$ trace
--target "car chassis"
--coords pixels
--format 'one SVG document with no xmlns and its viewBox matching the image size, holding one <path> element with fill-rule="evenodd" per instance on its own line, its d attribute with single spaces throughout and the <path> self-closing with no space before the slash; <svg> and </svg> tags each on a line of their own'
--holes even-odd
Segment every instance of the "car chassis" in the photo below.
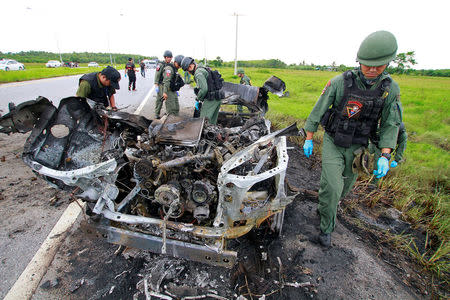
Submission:
<svg viewBox="0 0 450 300">
<path fill-rule="evenodd" d="M 229 268 L 236 264 L 237 252 L 227 250 L 227 241 L 243 235 L 267 220 L 272 230 L 281 232 L 285 208 L 295 197 L 286 195 L 285 182 L 288 159 L 286 136 L 299 134 L 296 125 L 270 133 L 270 122 L 261 116 L 267 108 L 267 92 L 262 88 L 241 86 L 228 83 L 224 86 L 226 98 L 223 103 L 245 105 L 260 112 L 246 114 L 222 113 L 218 122 L 226 126 L 208 124 L 204 118 L 191 118 L 170 116 L 157 120 L 149 120 L 141 116 L 90 107 L 84 98 L 72 97 L 62 99 L 58 109 L 43 97 L 22 104 L 12 109 L 10 113 L 0 118 L 0 133 L 32 131 L 24 147 L 23 160 L 30 168 L 56 187 L 72 192 L 75 197 L 86 201 L 85 214 L 89 217 L 81 224 L 84 231 L 113 243 Z"/>
</svg>

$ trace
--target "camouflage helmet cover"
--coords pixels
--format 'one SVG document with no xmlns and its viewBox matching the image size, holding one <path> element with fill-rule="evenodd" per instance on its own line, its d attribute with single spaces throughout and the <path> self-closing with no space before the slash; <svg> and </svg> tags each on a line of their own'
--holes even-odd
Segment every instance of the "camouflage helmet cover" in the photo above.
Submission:
<svg viewBox="0 0 450 300">
<path fill-rule="evenodd" d="M 244 69 L 242 68 L 238 68 L 237 70 L 237 74 L 245 74 L 244 71 Z"/>
</svg>

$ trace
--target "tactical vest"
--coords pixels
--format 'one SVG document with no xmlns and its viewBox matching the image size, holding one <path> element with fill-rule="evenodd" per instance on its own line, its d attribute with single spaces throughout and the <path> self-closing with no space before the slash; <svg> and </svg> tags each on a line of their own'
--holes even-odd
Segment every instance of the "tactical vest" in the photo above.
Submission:
<svg viewBox="0 0 450 300">
<path fill-rule="evenodd" d="M 354 144 L 359 144 L 367 146 L 369 137 L 375 137 L 378 124 L 384 104 L 384 101 L 388 95 L 391 83 L 391 78 L 386 78 L 373 90 L 362 90 L 357 87 L 355 76 L 350 70 L 343 74 L 344 78 L 344 94 L 338 106 L 332 107 L 326 112 L 322 118 L 321 123 L 327 133 L 334 138 L 335 145 L 347 148 Z"/>
<path fill-rule="evenodd" d="M 217 100 L 224 99 L 225 95 L 223 91 L 221 90 L 223 86 L 223 80 L 220 73 L 216 70 L 212 70 L 208 67 L 204 67 L 202 66 L 198 68 L 202 68 L 205 69 L 208 73 L 207 82 L 208 88 L 208 92 L 205 98 L 208 100 Z"/>
<path fill-rule="evenodd" d="M 90 85 L 91 89 L 90 95 L 86 98 L 88 98 L 98 103 L 99 103 L 103 104 L 106 108 L 109 104 L 108 99 L 110 95 L 109 96 L 109 92 L 108 87 L 106 87 L 100 88 L 98 84 L 97 74 L 99 74 L 96 72 L 92 72 L 94 73 L 89 73 L 82 76 L 79 80 L 79 84 L 80 84 L 82 79 L 83 80 L 87 81 Z"/>
</svg>

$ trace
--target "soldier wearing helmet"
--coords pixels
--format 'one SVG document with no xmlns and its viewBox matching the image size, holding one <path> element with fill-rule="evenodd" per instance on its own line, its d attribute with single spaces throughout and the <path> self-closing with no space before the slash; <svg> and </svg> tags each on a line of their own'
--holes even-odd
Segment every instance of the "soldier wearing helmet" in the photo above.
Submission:
<svg viewBox="0 0 450 300">
<path fill-rule="evenodd" d="M 166 63 L 161 76 L 163 77 L 162 84 L 162 100 L 164 101 L 166 108 L 166 113 L 169 115 L 179 115 L 179 109 L 178 92 L 180 88 L 185 84 L 178 72 L 179 67 L 180 69 L 181 61 L 185 56 L 179 55 L 174 58 L 174 64 L 170 63 Z"/>
<path fill-rule="evenodd" d="M 164 60 L 157 65 L 155 73 L 155 78 L 154 82 L 156 87 L 157 96 L 156 94 L 155 113 L 156 120 L 160 118 L 160 113 L 164 99 L 163 101 L 163 90 L 162 86 L 163 82 L 163 78 L 162 73 L 166 65 L 171 63 L 172 59 L 173 56 L 171 51 L 170 50 L 166 50 L 163 54 Z"/>
<path fill-rule="evenodd" d="M 319 243 L 327 247 L 331 246 L 331 233 L 334 229 L 338 203 L 351 189 L 358 175 L 352 171 L 352 164 L 356 151 L 362 147 L 367 147 L 370 138 L 379 133 L 378 145 L 381 150 L 381 157 L 377 160 L 374 175 L 378 178 L 384 177 L 389 169 L 390 154 L 397 144 L 397 138 L 402 119 L 399 85 L 386 72 L 387 65 L 396 57 L 397 43 L 393 34 L 386 31 L 378 31 L 367 36 L 360 46 L 356 56 L 360 66 L 335 77 L 327 83 L 306 122 L 305 127 L 307 134 L 303 148 L 306 157 L 310 157 L 313 151 L 313 136 L 320 123 L 325 130 L 322 149 L 322 168 L 319 192 L 319 201 L 318 210 L 320 217 L 320 228 Z"/>
<path fill-rule="evenodd" d="M 190 57 L 186 57 L 181 61 L 181 66 L 184 71 L 194 75 L 194 80 L 197 86 L 196 101 L 195 107 L 197 111 L 200 109 L 200 117 L 206 117 L 211 124 L 216 124 L 221 104 L 221 99 L 223 95 L 221 97 L 220 91 L 216 90 L 213 86 L 213 75 L 212 71 L 208 68 L 200 64 L 195 63 L 194 59 Z"/>
<path fill-rule="evenodd" d="M 245 85 L 250 85 L 251 87 L 251 80 L 245 73 L 243 68 L 238 68 L 237 71 L 237 76 L 241 78 L 240 80 L 240 84 Z M 243 108 L 242 105 L 237 105 L 237 110 L 240 114 L 241 113 L 243 112 Z"/>
</svg>

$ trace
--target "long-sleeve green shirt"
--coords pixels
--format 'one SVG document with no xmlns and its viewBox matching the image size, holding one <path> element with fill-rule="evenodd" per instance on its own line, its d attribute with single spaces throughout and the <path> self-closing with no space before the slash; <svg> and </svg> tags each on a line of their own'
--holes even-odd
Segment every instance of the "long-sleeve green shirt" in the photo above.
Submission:
<svg viewBox="0 0 450 300">
<path fill-rule="evenodd" d="M 394 160 L 400 163 L 401 162 L 403 161 L 403 155 L 407 145 L 407 133 L 405 128 L 403 126 L 403 129 L 399 131 L 397 141 L 397 146 L 395 150 L 395 155 Z"/>
<path fill-rule="evenodd" d="M 248 76 L 244 74 L 245 75 L 241 78 L 240 83 L 240 84 L 247 85 L 251 85 L 251 81 L 249 77 Z"/>
<path fill-rule="evenodd" d="M 154 83 L 158 85 L 161 79 L 162 73 L 165 66 L 166 65 L 165 62 L 160 62 L 157 66 L 155 73 L 154 79 Z"/>
<path fill-rule="evenodd" d="M 399 127 L 402 121 L 402 114 L 400 100 L 400 90 L 398 84 L 392 80 L 389 94 L 385 100 L 381 115 L 379 131 L 380 135 L 379 146 L 381 148 L 389 148 L 394 149 L 397 144 L 397 138 Z M 305 126 L 305 131 L 316 132 L 321 119 L 325 112 L 333 105 L 337 107 L 342 99 L 344 92 L 344 78 L 342 74 L 340 74 L 329 81 L 323 91 L 307 119 Z M 363 90 L 367 89 L 365 85 L 360 78 L 358 69 L 351 70 L 356 76 L 356 83 L 358 87 Z M 377 81 L 370 89 L 374 89 L 380 84 L 383 79 L 390 77 L 388 73 L 384 72 Z"/>
<path fill-rule="evenodd" d="M 169 92 L 173 92 L 170 88 L 170 84 L 173 76 L 176 76 L 176 68 L 172 68 L 172 66 L 168 65 L 167 64 L 164 68 L 164 69 L 161 76 L 163 76 L 163 83 L 162 81 L 163 87 L 163 93 L 169 94 Z"/>
<path fill-rule="evenodd" d="M 194 79 L 198 88 L 199 88 L 199 91 L 197 95 L 197 99 L 200 101 L 204 101 L 206 97 L 208 92 L 208 88 L 207 79 L 209 75 L 208 76 L 208 71 L 204 68 L 202 64 L 199 64 L 196 69 L 194 75 Z"/>
</svg>

